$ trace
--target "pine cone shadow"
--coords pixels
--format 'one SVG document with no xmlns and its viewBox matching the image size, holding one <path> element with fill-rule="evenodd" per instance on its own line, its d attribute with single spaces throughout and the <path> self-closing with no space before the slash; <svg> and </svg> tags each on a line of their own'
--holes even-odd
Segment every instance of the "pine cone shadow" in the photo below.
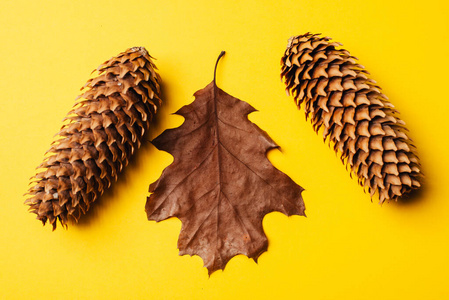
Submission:
<svg viewBox="0 0 449 300">
<path fill-rule="evenodd" d="M 424 179 L 421 183 L 421 187 L 413 190 L 407 194 L 403 195 L 399 200 L 398 198 L 397 204 L 400 206 L 408 206 L 420 203 L 421 202 L 425 199 L 428 192 L 428 187 Z"/>
<path fill-rule="evenodd" d="M 422 167 L 426 165 L 425 161 L 422 160 L 422 165 L 420 166 L 421 170 L 421 176 L 422 176 L 420 181 L 421 185 L 419 188 L 415 189 L 404 195 L 400 198 L 398 200 L 396 203 L 400 206 L 408 206 L 415 205 L 423 201 L 427 198 L 428 193 L 429 189 L 429 186 L 427 182 L 426 177 L 424 174 L 428 174 L 429 169 L 428 171 L 425 167 Z"/>
<path fill-rule="evenodd" d="M 131 157 L 127 166 L 118 174 L 118 178 L 116 182 L 112 183 L 110 188 L 105 191 L 103 195 L 96 200 L 85 214 L 81 216 L 78 222 L 73 221 L 68 226 L 75 226 L 81 228 L 87 228 L 95 223 L 95 220 L 114 202 L 118 200 L 113 197 L 124 187 L 129 186 L 133 179 L 133 174 L 140 168 L 151 167 L 144 164 L 145 158 L 153 152 L 158 150 L 151 144 L 151 141 L 154 137 L 155 134 L 161 131 L 161 119 L 168 114 L 167 110 L 168 104 L 165 88 L 165 84 L 161 81 L 161 98 L 163 102 L 150 125 L 150 127 L 144 135 L 142 139 L 142 144 Z M 142 199 L 142 211 L 145 204 L 146 198 Z M 120 201 L 126 201 L 126 199 L 120 199 Z M 145 218 L 144 214 L 141 218 Z"/>
</svg>

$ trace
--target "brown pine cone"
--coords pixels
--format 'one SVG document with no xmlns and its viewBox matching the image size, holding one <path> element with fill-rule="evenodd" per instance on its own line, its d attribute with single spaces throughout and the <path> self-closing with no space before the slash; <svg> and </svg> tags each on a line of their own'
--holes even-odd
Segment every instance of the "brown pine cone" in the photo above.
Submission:
<svg viewBox="0 0 449 300">
<path fill-rule="evenodd" d="M 293 96 L 299 109 L 304 102 L 305 118 L 310 118 L 316 133 L 323 127 L 323 137 L 332 143 L 335 151 L 340 153 L 342 162 L 350 168 L 351 172 L 358 176 L 359 184 L 367 188 L 372 197 L 378 190 L 380 203 L 390 199 L 394 200 L 420 186 L 421 175 L 419 160 L 415 152 L 415 148 L 406 133 L 405 124 L 398 116 L 397 112 L 374 80 L 368 78 L 368 73 L 347 50 L 336 48 L 342 45 L 333 41 L 328 37 L 321 37 L 317 34 L 308 34 L 291 37 L 281 62 L 282 68 L 281 77 L 285 81 L 287 92 Z"/>
<path fill-rule="evenodd" d="M 85 91 L 65 119 L 66 123 L 62 127 L 47 153 L 51 153 L 37 169 L 43 169 L 32 178 L 32 185 L 28 193 L 30 197 L 24 202 L 30 206 L 29 210 L 45 225 L 47 219 L 55 230 L 58 219 L 62 226 L 66 227 L 69 219 L 77 221 L 81 215 L 86 213 L 92 204 L 117 178 L 118 173 L 127 165 L 131 156 L 139 146 L 145 133 L 148 129 L 151 121 L 161 103 L 160 94 L 160 78 L 151 57 L 144 47 L 133 47 L 108 60 L 97 68 L 98 76 L 89 80 L 81 90 Z"/>
</svg>

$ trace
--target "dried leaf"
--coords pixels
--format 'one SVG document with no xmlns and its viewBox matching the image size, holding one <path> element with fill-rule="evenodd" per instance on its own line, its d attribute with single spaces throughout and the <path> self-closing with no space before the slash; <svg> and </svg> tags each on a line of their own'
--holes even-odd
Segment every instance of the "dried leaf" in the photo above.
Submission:
<svg viewBox="0 0 449 300">
<path fill-rule="evenodd" d="M 274 168 L 267 158 L 266 153 L 277 146 L 266 133 L 248 120 L 247 115 L 255 110 L 252 106 L 226 93 L 216 86 L 215 79 L 203 89 L 196 92 L 194 102 L 181 108 L 176 114 L 185 117 L 185 121 L 180 127 L 167 130 L 154 140 L 153 144 L 159 149 L 169 152 L 174 156 L 174 162 L 164 170 L 160 178 L 150 186 L 151 196 L 147 199 L 146 210 L 149 220 L 159 221 L 172 217 L 177 217 L 183 222 L 178 242 L 180 254 L 199 255 L 203 260 L 210 273 L 223 268 L 234 255 L 243 254 L 255 260 L 267 249 L 268 241 L 261 225 L 265 215 L 276 210 L 287 215 L 304 215 L 304 205 L 301 193 L 304 190 L 285 174 Z"/>
</svg>

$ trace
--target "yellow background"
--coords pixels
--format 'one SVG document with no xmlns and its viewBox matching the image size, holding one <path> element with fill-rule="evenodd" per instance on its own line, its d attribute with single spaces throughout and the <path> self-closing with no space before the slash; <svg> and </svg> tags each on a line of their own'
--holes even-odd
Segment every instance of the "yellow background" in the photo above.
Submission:
<svg viewBox="0 0 449 300">
<path fill-rule="evenodd" d="M 449 174 L 447 117 L 449 106 L 447 93 L 449 61 L 448 2 L 444 0 L 413 1 L 315 1 L 35 1 L 1 0 L 0 5 L 0 240 L 0 299 L 7 299 L 330 299 L 448 299 L 449 247 Z M 149 184 L 157 179 L 173 157 L 146 143 L 110 191 L 105 194 L 80 224 L 52 232 L 49 226 L 42 227 L 23 203 L 29 179 L 42 159 L 61 123 L 92 70 L 105 60 L 132 46 L 145 46 L 154 57 L 164 83 L 164 106 L 158 116 L 159 122 L 146 138 L 151 140 L 167 128 L 181 125 L 182 117 L 169 115 L 193 99 L 193 93 L 211 82 L 215 60 L 222 49 L 227 51 L 218 71 L 218 85 L 232 95 L 248 102 L 259 110 L 249 118 L 267 132 L 283 149 L 268 153 L 273 164 L 306 189 L 303 194 L 308 218 L 272 213 L 265 217 L 263 224 L 270 243 L 268 251 L 261 256 L 258 264 L 243 256 L 234 257 L 223 271 L 218 271 L 209 278 L 200 257 L 179 256 L 176 244 L 181 225 L 177 218 L 158 223 L 147 221 L 144 209 Z M 418 148 L 426 179 L 420 193 L 413 201 L 380 205 L 366 194 L 304 118 L 304 114 L 284 92 L 279 63 L 289 37 L 310 31 L 330 36 L 359 58 L 401 113 Z"/>
</svg>

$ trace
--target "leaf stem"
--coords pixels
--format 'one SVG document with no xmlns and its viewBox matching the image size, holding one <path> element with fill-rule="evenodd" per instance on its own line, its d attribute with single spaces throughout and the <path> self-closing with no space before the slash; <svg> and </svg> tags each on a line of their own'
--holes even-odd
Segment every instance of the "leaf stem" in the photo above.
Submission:
<svg viewBox="0 0 449 300">
<path fill-rule="evenodd" d="M 216 85 L 216 71 L 218 63 L 221 58 L 222 57 L 224 56 L 226 52 L 225 51 L 221 51 L 221 52 L 218 57 L 214 68 L 214 76 L 213 80 Z"/>
</svg>

